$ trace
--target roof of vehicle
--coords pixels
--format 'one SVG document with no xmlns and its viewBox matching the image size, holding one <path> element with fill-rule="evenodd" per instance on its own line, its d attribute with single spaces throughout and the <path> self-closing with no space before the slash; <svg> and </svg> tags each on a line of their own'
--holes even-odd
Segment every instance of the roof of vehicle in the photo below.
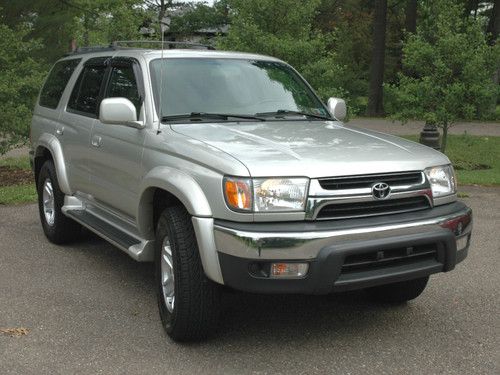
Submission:
<svg viewBox="0 0 500 375">
<path fill-rule="evenodd" d="M 66 55 L 64 59 L 79 57 L 85 57 L 89 58 L 103 56 L 124 56 L 137 57 L 141 56 L 149 61 L 154 59 L 161 58 L 162 54 L 164 58 L 217 58 L 240 59 L 256 60 L 277 61 L 282 61 L 274 57 L 250 53 L 240 52 L 222 51 L 216 50 L 210 47 L 201 45 L 194 44 L 195 47 L 202 47 L 197 49 L 189 48 L 179 48 L 169 49 L 165 48 L 162 52 L 161 49 L 147 48 L 134 48 L 117 46 L 93 47 L 79 49 Z"/>
</svg>

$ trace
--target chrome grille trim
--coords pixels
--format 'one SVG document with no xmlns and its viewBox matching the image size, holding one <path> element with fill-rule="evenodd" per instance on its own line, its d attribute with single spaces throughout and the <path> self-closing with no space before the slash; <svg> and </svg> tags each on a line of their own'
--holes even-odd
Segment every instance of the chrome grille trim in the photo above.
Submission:
<svg viewBox="0 0 500 375">
<path fill-rule="evenodd" d="M 310 181 L 309 196 L 306 205 L 305 220 L 332 220 L 376 216 L 395 213 L 408 212 L 433 207 L 432 189 L 423 172 L 414 172 L 395 173 L 391 173 L 376 175 L 370 175 L 343 177 L 339 177 L 338 180 L 347 179 L 352 180 L 356 178 L 363 179 L 367 177 L 375 181 L 377 177 L 406 175 L 411 174 L 420 174 L 420 180 L 416 184 L 396 185 L 389 184 L 391 189 L 391 195 L 383 201 L 389 201 L 414 197 L 425 196 L 428 202 L 428 206 L 424 206 L 416 209 L 414 208 L 407 211 L 391 211 L 361 215 L 358 213 L 351 215 L 344 215 L 340 217 L 318 217 L 318 215 L 324 207 L 333 204 L 341 204 L 346 206 L 341 209 L 348 209 L 349 203 L 372 202 L 378 201 L 372 195 L 371 187 L 361 188 L 331 190 L 323 189 L 318 178 Z M 328 182 L 338 178 L 329 178 Z"/>
<path fill-rule="evenodd" d="M 372 177 L 375 181 L 375 177 L 381 177 L 374 182 L 384 182 L 383 180 L 384 176 L 389 176 L 406 175 L 410 173 L 414 174 L 419 173 L 420 175 L 420 182 L 413 184 L 398 184 L 389 183 L 392 192 L 398 192 L 421 189 L 423 186 L 428 185 L 424 172 L 405 172 L 403 173 L 392 173 L 343 177 L 336 177 L 325 179 L 315 179 L 311 180 L 309 190 L 309 196 L 315 197 L 320 196 L 326 196 L 330 197 L 335 196 L 342 196 L 365 195 L 371 194 L 371 187 L 348 189 L 325 189 L 321 186 L 320 181 L 342 180 L 347 178 L 351 179 L 356 178 L 363 178 L 367 176 Z"/>
</svg>

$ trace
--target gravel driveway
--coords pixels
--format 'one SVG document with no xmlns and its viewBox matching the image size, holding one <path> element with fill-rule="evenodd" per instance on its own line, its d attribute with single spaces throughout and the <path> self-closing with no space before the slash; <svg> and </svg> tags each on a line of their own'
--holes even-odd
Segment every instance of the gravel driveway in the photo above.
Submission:
<svg viewBox="0 0 500 375">
<path fill-rule="evenodd" d="M 228 294 L 222 323 L 218 337 L 204 343 L 181 345 L 172 342 L 162 333 L 153 290 L 153 266 L 136 263 L 118 250 L 94 237 L 68 247 L 59 247 L 48 243 L 42 234 L 35 205 L 0 207 L 0 328 L 27 328 L 27 334 L 16 337 L 0 334 L 0 374 L 220 374 L 293 374 L 297 373 L 356 374 L 500 374 L 500 188 L 464 188 L 471 196 L 465 200 L 475 211 L 475 230 L 469 258 L 453 272 L 434 276 L 426 292 L 417 300 L 402 306 L 377 305 L 366 301 L 360 292 L 321 297 L 252 295 L 236 293 Z"/>
</svg>

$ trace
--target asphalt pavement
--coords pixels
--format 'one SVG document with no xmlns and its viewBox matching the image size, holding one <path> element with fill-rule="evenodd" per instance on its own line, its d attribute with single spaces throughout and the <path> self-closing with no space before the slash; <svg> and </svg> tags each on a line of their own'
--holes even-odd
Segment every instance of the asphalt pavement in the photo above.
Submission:
<svg viewBox="0 0 500 375">
<path fill-rule="evenodd" d="M 267 374 L 500 374 L 500 188 L 461 188 L 471 196 L 464 200 L 474 209 L 475 227 L 469 257 L 452 272 L 434 276 L 421 298 L 401 306 L 380 305 L 369 302 L 361 292 L 324 296 L 267 296 L 232 293 L 226 295 L 222 322 L 217 336 L 207 342 L 185 345 L 177 344 L 168 339 L 161 329 L 153 287 L 153 266 L 137 263 L 115 248 L 94 236 L 67 247 L 58 247 L 47 242 L 39 224 L 36 206 L 0 206 L 0 330 L 18 328 L 19 337 L 0 333 L 0 374 L 13 374 Z"/>
</svg>

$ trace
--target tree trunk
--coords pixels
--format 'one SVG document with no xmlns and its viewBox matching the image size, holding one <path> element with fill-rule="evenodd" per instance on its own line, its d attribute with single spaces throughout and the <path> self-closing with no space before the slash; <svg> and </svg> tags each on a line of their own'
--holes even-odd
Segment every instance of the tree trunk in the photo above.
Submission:
<svg viewBox="0 0 500 375">
<path fill-rule="evenodd" d="M 164 28 L 165 26 L 161 23 L 164 18 L 167 12 L 168 8 L 170 8 L 172 5 L 173 0 L 160 0 L 159 5 L 159 7 L 158 22 L 160 26 L 160 30 L 159 39 L 162 40 L 162 35 L 165 31 Z"/>
<path fill-rule="evenodd" d="M 83 46 L 87 47 L 90 45 L 89 26 L 89 20 L 87 15 L 85 14 L 84 13 L 83 20 Z"/>
<path fill-rule="evenodd" d="M 447 144 L 447 140 L 448 134 L 449 124 L 443 124 L 442 130 L 443 129 L 441 144 L 441 152 L 444 153 L 446 152 Z"/>
<path fill-rule="evenodd" d="M 476 18 L 479 4 L 479 0 L 469 0 L 466 2 L 465 11 L 465 16 L 468 17 L 469 17 L 472 13 L 475 19 Z"/>
<path fill-rule="evenodd" d="M 489 41 L 491 45 L 495 44 L 499 34 L 500 28 L 500 0 L 494 0 L 494 4 L 492 10 L 491 8 L 491 13 L 487 27 L 487 31 L 490 35 L 489 36 Z"/>
<path fill-rule="evenodd" d="M 414 33 L 416 32 L 417 18 L 417 13 L 418 1 L 416 0 L 408 0 L 405 12 L 405 28 L 407 32 Z"/>
<path fill-rule="evenodd" d="M 372 116 L 383 115 L 383 86 L 385 55 L 385 48 L 387 13 L 387 0 L 374 0 L 375 4 L 373 26 L 373 43 L 372 56 L 370 70 L 370 82 L 368 103 L 367 114 Z"/>
<path fill-rule="evenodd" d="M 494 4 L 492 9 L 487 27 L 488 39 L 489 44 L 493 46 L 496 44 L 499 35 L 500 29 L 500 0 L 494 0 Z M 492 79 L 496 86 L 499 84 L 500 73 L 500 69 L 497 69 L 494 73 Z M 493 113 L 495 112 L 498 99 L 496 95 L 492 101 L 490 108 L 490 112 Z"/>
</svg>

